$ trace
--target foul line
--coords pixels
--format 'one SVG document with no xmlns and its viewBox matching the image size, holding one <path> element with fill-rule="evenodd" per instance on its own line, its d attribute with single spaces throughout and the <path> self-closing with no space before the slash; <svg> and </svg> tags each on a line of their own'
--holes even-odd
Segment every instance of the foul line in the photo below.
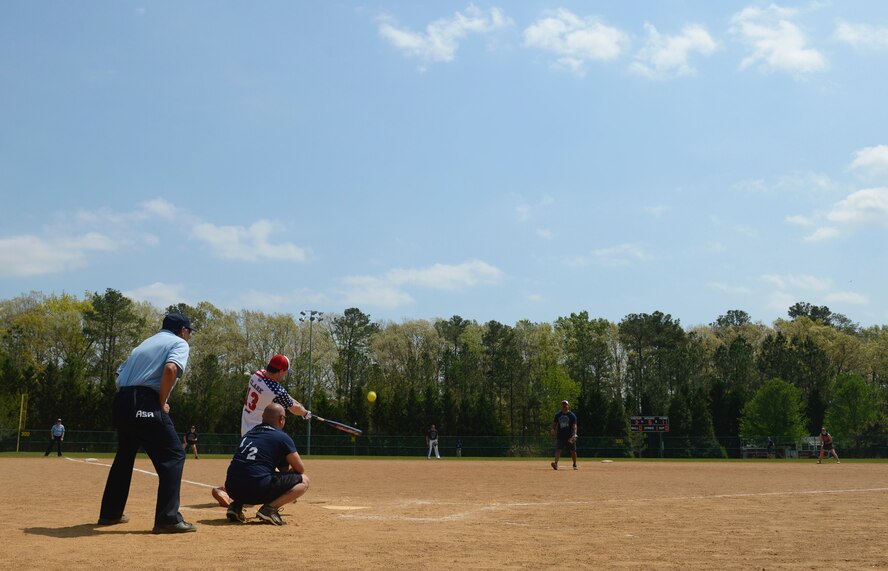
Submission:
<svg viewBox="0 0 888 571">
<path fill-rule="evenodd" d="M 96 461 L 81 460 L 72 458 L 65 456 L 66 460 L 92 465 L 102 466 L 110 468 L 112 464 L 106 464 Z M 215 486 L 199 482 L 182 479 L 182 482 L 198 486 L 210 488 L 214 488 Z M 156 473 L 134 467 L 132 471 L 142 473 L 150 476 L 157 477 Z"/>
</svg>

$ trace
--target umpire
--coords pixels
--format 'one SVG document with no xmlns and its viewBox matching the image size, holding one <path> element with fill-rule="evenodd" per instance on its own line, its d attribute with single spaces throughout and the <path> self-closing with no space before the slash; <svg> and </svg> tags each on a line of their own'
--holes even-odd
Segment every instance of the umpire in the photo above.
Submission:
<svg viewBox="0 0 888 571">
<path fill-rule="evenodd" d="M 124 513 L 130 486 L 136 454 L 141 446 L 152 461 L 159 480 L 153 534 L 195 532 L 196 526 L 185 521 L 179 511 L 181 483 L 186 455 L 169 414 L 168 397 L 185 369 L 189 353 L 188 341 L 193 331 L 190 320 L 182 313 L 170 313 L 164 317 L 161 330 L 141 343 L 118 369 L 117 386 L 118 390 L 113 403 L 113 422 L 118 434 L 118 449 L 105 486 L 98 525 L 126 523 L 129 519 Z"/>
</svg>

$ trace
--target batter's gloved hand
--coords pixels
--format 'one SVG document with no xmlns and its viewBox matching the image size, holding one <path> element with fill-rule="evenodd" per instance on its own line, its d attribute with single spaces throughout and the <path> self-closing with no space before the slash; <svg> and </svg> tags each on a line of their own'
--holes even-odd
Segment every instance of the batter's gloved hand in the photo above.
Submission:
<svg viewBox="0 0 888 571">
<path fill-rule="evenodd" d="M 576 443 L 578 437 L 575 433 L 569 440 L 570 443 Z"/>
<path fill-rule="evenodd" d="M 304 416 L 304 420 L 308 421 L 311 420 L 312 416 L 312 415 L 311 411 L 306 411 L 306 413 Z"/>
</svg>

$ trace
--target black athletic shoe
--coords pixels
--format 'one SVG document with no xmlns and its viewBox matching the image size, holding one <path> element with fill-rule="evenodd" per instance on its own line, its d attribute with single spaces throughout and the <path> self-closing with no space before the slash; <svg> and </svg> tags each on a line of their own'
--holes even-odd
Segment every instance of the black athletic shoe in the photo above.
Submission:
<svg viewBox="0 0 888 571">
<path fill-rule="evenodd" d="M 100 517 L 98 521 L 98 525 L 103 526 L 107 526 L 126 523 L 130 520 L 126 514 L 122 514 L 121 516 L 114 518 L 110 518 Z"/>
<path fill-rule="evenodd" d="M 169 524 L 157 525 L 152 529 L 152 533 L 157 534 L 171 534 L 192 532 L 196 532 L 196 527 L 194 524 L 183 521 L 175 524 Z"/>
<path fill-rule="evenodd" d="M 233 503 L 227 508 L 226 516 L 229 522 L 234 523 L 246 523 L 247 520 L 244 514 L 242 505 Z"/>
<path fill-rule="evenodd" d="M 279 510 L 265 503 L 257 512 L 256 516 L 263 521 L 270 524 L 280 526 L 285 524 L 279 514 Z"/>
</svg>

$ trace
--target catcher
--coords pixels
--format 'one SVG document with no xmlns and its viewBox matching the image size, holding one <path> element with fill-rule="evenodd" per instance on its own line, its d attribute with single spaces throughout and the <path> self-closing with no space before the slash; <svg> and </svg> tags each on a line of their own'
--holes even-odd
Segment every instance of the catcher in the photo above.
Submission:
<svg viewBox="0 0 888 571">
<path fill-rule="evenodd" d="M 561 410 L 554 417 L 553 427 L 556 432 L 556 441 L 555 460 L 550 464 L 554 470 L 558 470 L 558 463 L 563 449 L 567 449 L 570 452 L 573 463 L 573 469 L 577 471 L 577 456 L 576 451 L 577 429 L 577 418 L 575 414 L 570 411 L 570 406 L 567 400 L 561 401 Z"/>
</svg>

